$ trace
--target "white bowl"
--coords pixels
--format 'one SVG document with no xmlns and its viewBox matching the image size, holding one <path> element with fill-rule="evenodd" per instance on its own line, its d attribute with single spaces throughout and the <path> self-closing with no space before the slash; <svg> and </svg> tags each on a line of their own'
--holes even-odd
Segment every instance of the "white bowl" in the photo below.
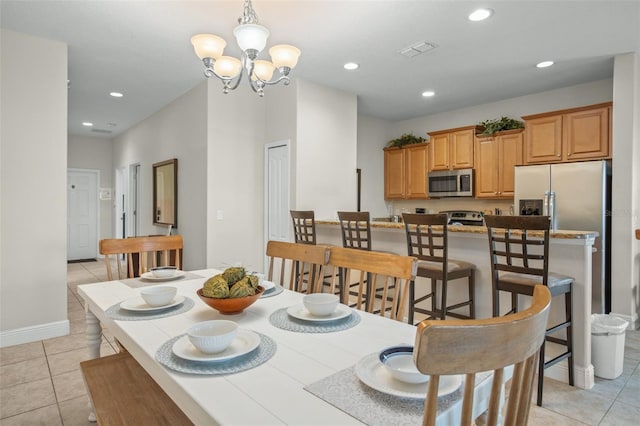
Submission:
<svg viewBox="0 0 640 426">
<path fill-rule="evenodd" d="M 422 374 L 417 368 L 413 360 L 413 348 L 409 346 L 398 346 L 383 350 L 379 356 L 380 361 L 393 378 L 402 382 L 414 384 L 423 383 L 429 380 L 429 375 Z"/>
<path fill-rule="evenodd" d="M 164 266 L 160 267 L 155 267 L 148 269 L 155 278 L 168 278 L 173 277 L 176 273 L 177 268 L 174 266 Z"/>
<path fill-rule="evenodd" d="M 154 307 L 158 307 L 166 305 L 170 303 L 174 298 L 177 292 L 177 287 L 161 286 L 153 286 L 151 287 L 146 287 L 141 289 L 141 296 L 147 304 Z"/>
<path fill-rule="evenodd" d="M 237 335 L 238 327 L 237 323 L 226 320 L 212 320 L 198 323 L 190 327 L 187 333 L 190 341 L 197 349 L 204 353 L 211 354 L 221 352 L 229 346 Z"/>
<path fill-rule="evenodd" d="M 327 316 L 333 313 L 336 309 L 339 302 L 339 298 L 337 295 L 325 293 L 313 293 L 303 297 L 303 303 L 306 309 L 314 316 Z"/>
</svg>

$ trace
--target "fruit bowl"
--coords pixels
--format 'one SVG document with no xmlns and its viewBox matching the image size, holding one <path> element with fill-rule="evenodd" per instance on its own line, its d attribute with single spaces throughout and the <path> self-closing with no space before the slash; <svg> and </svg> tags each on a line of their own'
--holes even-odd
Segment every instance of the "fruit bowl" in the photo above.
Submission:
<svg viewBox="0 0 640 426">
<path fill-rule="evenodd" d="M 202 289 L 197 289 L 197 294 L 203 302 L 212 308 L 218 310 L 221 314 L 228 315 L 238 314 L 258 300 L 264 291 L 263 286 L 258 286 L 257 290 L 255 295 L 236 298 L 215 298 L 203 296 Z"/>
</svg>

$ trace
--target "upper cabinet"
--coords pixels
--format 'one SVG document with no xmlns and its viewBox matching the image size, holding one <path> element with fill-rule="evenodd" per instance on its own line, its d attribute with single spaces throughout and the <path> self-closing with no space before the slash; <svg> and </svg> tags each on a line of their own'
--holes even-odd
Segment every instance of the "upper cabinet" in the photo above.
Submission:
<svg viewBox="0 0 640 426">
<path fill-rule="evenodd" d="M 524 144 L 525 164 L 579 161 L 611 158 L 610 116 L 611 102 L 589 106 L 522 117 L 525 121 L 525 140 Z"/>
<path fill-rule="evenodd" d="M 475 150 L 476 158 L 475 191 L 476 198 L 514 198 L 514 174 L 515 166 L 522 164 L 523 156 L 522 152 L 523 138 L 523 129 L 499 132 L 490 137 L 477 137 Z"/>
<path fill-rule="evenodd" d="M 385 199 L 427 199 L 427 193 L 426 179 L 428 162 L 428 148 L 429 144 L 425 143 L 407 145 L 401 148 L 384 148 L 384 186 Z"/>
<path fill-rule="evenodd" d="M 428 133 L 430 137 L 429 146 L 430 144 L 429 157 L 430 159 L 429 170 L 442 170 L 474 168 L 474 137 L 476 132 L 479 131 L 477 125 Z"/>
</svg>

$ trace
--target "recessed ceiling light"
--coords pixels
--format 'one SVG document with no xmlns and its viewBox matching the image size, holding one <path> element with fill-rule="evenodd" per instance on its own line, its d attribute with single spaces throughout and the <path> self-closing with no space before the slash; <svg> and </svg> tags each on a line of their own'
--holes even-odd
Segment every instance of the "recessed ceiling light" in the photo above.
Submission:
<svg viewBox="0 0 640 426">
<path fill-rule="evenodd" d="M 358 68 L 359 68 L 359 64 L 353 62 L 349 62 L 343 65 L 346 70 L 354 70 Z"/>
<path fill-rule="evenodd" d="M 555 63 L 552 61 L 544 61 L 537 64 L 536 67 L 540 68 L 544 68 L 552 66 Z"/>
<path fill-rule="evenodd" d="M 93 126 L 93 123 L 91 122 L 82 122 L 83 127 L 84 126 L 89 127 Z"/>
<path fill-rule="evenodd" d="M 433 91 L 426 91 L 422 93 L 422 96 L 425 97 L 431 97 L 435 95 L 435 92 Z"/>
<path fill-rule="evenodd" d="M 110 92 L 110 96 L 118 98 L 123 97 L 123 94 L 119 92 Z"/>
<path fill-rule="evenodd" d="M 493 9 L 482 8 L 476 10 L 469 15 L 468 18 L 471 21 L 480 21 L 484 20 L 488 18 L 493 14 Z"/>
</svg>

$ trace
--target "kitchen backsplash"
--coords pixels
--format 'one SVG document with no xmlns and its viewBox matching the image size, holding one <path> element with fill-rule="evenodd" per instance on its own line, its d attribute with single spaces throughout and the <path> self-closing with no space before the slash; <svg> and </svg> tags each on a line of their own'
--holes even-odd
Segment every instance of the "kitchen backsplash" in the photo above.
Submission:
<svg viewBox="0 0 640 426">
<path fill-rule="evenodd" d="M 395 200 L 386 202 L 388 212 L 371 212 L 373 217 L 379 217 L 402 213 L 403 209 L 408 212 L 414 213 L 416 208 L 425 208 L 427 213 L 431 211 L 435 213 L 446 210 L 467 210 L 482 211 L 489 210 L 494 212 L 496 208 L 500 209 L 503 215 L 510 215 L 510 208 L 513 204 L 513 200 L 489 200 L 469 198 L 464 197 L 456 198 L 447 198 L 424 200 Z"/>
</svg>

